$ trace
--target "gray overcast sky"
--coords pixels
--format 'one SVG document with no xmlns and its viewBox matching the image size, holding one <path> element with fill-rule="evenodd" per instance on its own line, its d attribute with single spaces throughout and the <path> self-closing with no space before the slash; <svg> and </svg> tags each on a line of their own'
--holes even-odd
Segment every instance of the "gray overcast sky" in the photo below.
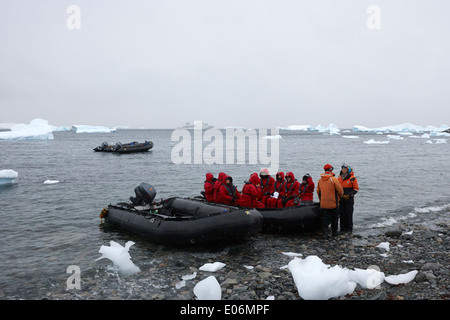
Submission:
<svg viewBox="0 0 450 320">
<path fill-rule="evenodd" d="M 0 122 L 26 123 L 39 116 L 54 125 L 86 124 L 111 126 L 122 125 L 136 127 L 173 128 L 186 121 L 202 120 L 217 126 L 272 127 L 298 124 L 323 125 L 334 123 L 342 129 L 356 124 L 373 127 L 409 122 L 420 125 L 450 124 L 450 80 L 450 1 L 349 0 L 128 0 L 11 0 L 2 2 L 0 13 Z M 66 10 L 71 4 L 80 7 L 80 29 L 68 29 L 66 22 L 72 16 Z M 380 8 L 380 29 L 369 30 L 367 20 L 375 14 L 366 10 L 371 4 Z"/>
</svg>

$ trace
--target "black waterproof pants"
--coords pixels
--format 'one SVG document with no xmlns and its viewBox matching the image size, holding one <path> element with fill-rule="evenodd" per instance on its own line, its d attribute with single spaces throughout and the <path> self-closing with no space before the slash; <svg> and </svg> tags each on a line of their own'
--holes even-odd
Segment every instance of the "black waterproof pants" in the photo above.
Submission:
<svg viewBox="0 0 450 320">
<path fill-rule="evenodd" d="M 340 232 L 353 232 L 353 216 L 354 200 L 355 199 L 351 198 L 347 200 L 342 199 L 339 204 L 340 228 Z"/>
<path fill-rule="evenodd" d="M 337 234 L 339 215 L 339 210 L 338 208 L 332 209 L 325 209 L 321 208 L 322 214 L 322 233 L 324 237 L 328 237 L 329 235 L 329 227 L 331 223 L 331 232 L 333 236 L 336 236 Z"/>
</svg>

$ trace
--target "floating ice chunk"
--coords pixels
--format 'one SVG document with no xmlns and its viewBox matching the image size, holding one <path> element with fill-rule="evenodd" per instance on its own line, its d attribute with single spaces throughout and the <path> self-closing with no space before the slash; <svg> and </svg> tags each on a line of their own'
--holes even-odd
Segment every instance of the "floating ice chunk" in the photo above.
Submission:
<svg viewBox="0 0 450 320">
<path fill-rule="evenodd" d="M 0 185 L 8 185 L 16 183 L 18 178 L 18 173 L 15 171 L 10 169 L 6 169 L 4 170 L 0 170 Z"/>
<path fill-rule="evenodd" d="M 393 140 L 402 140 L 405 138 L 400 136 L 401 135 L 387 135 L 387 138 Z"/>
<path fill-rule="evenodd" d="M 46 180 L 42 183 L 45 184 L 56 184 L 60 182 L 59 180 Z"/>
<path fill-rule="evenodd" d="M 390 251 L 390 247 L 389 249 L 390 245 L 389 242 L 381 242 L 380 244 L 375 247 L 380 248 L 386 250 L 388 252 Z"/>
<path fill-rule="evenodd" d="M 385 281 L 391 284 L 395 285 L 403 283 L 404 284 L 409 282 L 413 280 L 418 272 L 416 269 L 405 274 L 393 275 L 385 277 Z"/>
<path fill-rule="evenodd" d="M 119 272 L 125 275 L 128 275 L 140 272 L 140 269 L 131 261 L 131 257 L 128 252 L 131 246 L 135 244 L 133 241 L 129 241 L 125 244 L 125 248 L 118 243 L 114 241 L 110 241 L 110 247 L 102 245 L 99 251 L 102 255 L 95 261 L 105 258 L 110 259 L 119 270 Z"/>
<path fill-rule="evenodd" d="M 214 276 L 210 276 L 205 279 L 198 282 L 195 286 L 193 290 L 193 291 L 196 296 L 198 300 L 221 300 L 221 289 L 220 285 L 217 280 Z"/>
<path fill-rule="evenodd" d="M 274 136 L 266 136 L 262 138 L 264 139 L 282 139 L 282 136 L 280 135 L 276 135 Z"/>
<path fill-rule="evenodd" d="M 384 141 L 380 141 L 372 139 L 365 141 L 362 143 L 369 144 L 387 144 L 390 142 L 385 140 Z"/>
<path fill-rule="evenodd" d="M 342 138 L 355 139 L 359 139 L 359 136 L 349 135 L 343 135 Z"/>
<path fill-rule="evenodd" d="M 217 271 L 223 268 L 227 264 L 225 264 L 221 262 L 216 262 L 212 263 L 207 263 L 200 267 L 199 270 L 213 272 Z"/>
<path fill-rule="evenodd" d="M 447 140 L 445 139 L 434 139 L 436 144 L 442 144 L 447 143 Z"/>
</svg>

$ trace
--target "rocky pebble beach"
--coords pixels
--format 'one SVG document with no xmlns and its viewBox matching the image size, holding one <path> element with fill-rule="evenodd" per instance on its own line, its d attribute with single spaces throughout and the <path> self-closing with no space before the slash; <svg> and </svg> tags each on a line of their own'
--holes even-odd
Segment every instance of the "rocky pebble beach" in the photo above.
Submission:
<svg viewBox="0 0 450 320">
<path fill-rule="evenodd" d="M 323 240 L 320 234 L 291 236 L 285 235 L 259 235 L 244 243 L 206 252 L 191 249 L 173 254 L 156 255 L 145 265 L 140 265 L 141 272 L 127 276 L 121 276 L 111 266 L 111 262 L 106 259 L 101 267 L 97 266 L 83 273 L 80 289 L 68 289 L 65 282 L 55 282 L 44 288 L 37 299 L 62 300 L 195 300 L 194 287 L 199 281 L 211 275 L 215 276 L 222 288 L 222 300 L 298 300 L 303 299 L 299 294 L 287 265 L 295 256 L 302 258 L 313 255 L 320 257 L 325 264 L 350 269 L 365 269 L 371 267 L 390 275 L 404 274 L 414 270 L 418 271 L 413 280 L 405 284 L 392 285 L 385 281 L 374 289 L 365 289 L 357 285 L 353 293 L 332 300 L 446 300 L 450 297 L 449 278 L 448 250 L 450 246 L 448 229 L 449 225 L 448 212 L 439 215 L 431 213 L 406 220 L 387 227 L 368 230 L 357 229 L 353 234 L 340 234 L 333 239 Z M 223 262 L 225 267 L 214 272 L 199 270 L 201 265 L 218 261 Z M 389 251 L 379 247 L 379 243 L 389 243 Z"/>
</svg>

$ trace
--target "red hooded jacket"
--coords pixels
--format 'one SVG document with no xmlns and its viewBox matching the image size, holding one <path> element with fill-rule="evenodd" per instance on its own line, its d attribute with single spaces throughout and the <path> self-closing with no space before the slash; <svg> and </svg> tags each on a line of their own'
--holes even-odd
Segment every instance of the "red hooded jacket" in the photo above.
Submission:
<svg viewBox="0 0 450 320">
<path fill-rule="evenodd" d="M 218 197 L 218 202 L 221 203 L 228 205 L 237 205 L 241 198 L 241 196 L 237 189 L 232 182 L 231 176 L 226 175 L 220 187 Z M 226 184 L 226 180 L 230 177 L 231 181 L 229 184 Z"/>
<path fill-rule="evenodd" d="M 300 187 L 300 183 L 296 180 L 294 175 L 292 172 L 288 172 L 285 177 L 286 179 L 285 193 L 286 197 L 293 197 L 298 196 L 299 191 Z M 287 179 L 289 177 L 291 178 L 291 182 L 288 182 Z"/>
<path fill-rule="evenodd" d="M 313 181 L 311 176 L 307 175 L 306 174 L 303 178 L 303 182 L 301 183 L 299 192 L 300 200 L 303 201 L 313 201 L 314 191 L 315 185 Z"/>
<path fill-rule="evenodd" d="M 226 177 L 226 175 L 224 172 L 220 172 L 217 179 L 214 184 L 214 202 L 219 202 L 219 191 L 220 187 L 224 181 L 224 177 Z"/>
<path fill-rule="evenodd" d="M 242 190 L 241 200 L 239 201 L 239 205 L 244 207 L 255 208 L 265 208 L 264 204 L 260 201 L 262 198 L 262 193 L 261 188 L 256 186 L 260 183 L 260 180 L 257 173 L 253 173 L 250 177 L 249 182 L 246 182 L 243 187 Z"/>
<path fill-rule="evenodd" d="M 205 199 L 210 202 L 214 201 L 214 180 L 213 182 L 214 177 L 213 174 L 209 173 L 206 173 L 206 179 L 204 183 Z"/>
</svg>

